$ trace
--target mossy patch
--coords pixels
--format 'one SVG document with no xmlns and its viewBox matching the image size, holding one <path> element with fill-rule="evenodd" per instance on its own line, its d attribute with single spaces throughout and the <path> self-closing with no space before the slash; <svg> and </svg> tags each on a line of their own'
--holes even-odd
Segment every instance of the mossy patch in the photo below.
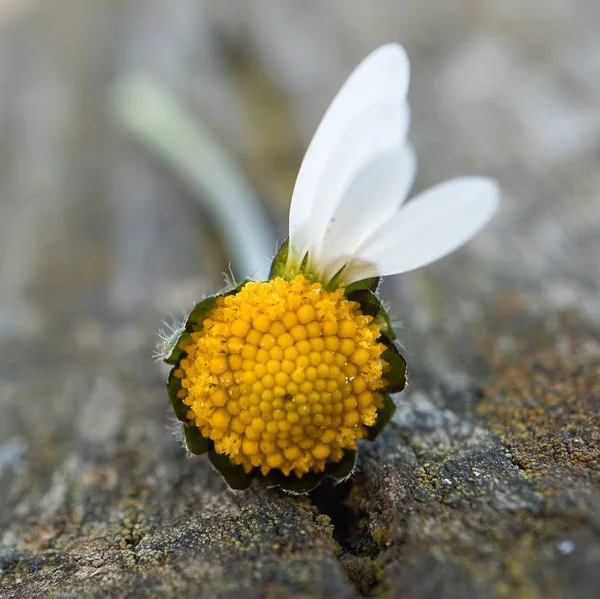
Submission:
<svg viewBox="0 0 600 599">
<path fill-rule="evenodd" d="M 555 478 L 559 469 L 566 469 L 571 477 L 586 479 L 600 483 L 600 333 L 587 327 L 585 338 L 574 336 L 568 325 L 574 326 L 571 318 L 565 316 L 562 320 L 565 326 L 560 346 L 541 347 L 525 352 L 521 352 L 500 364 L 502 368 L 501 374 L 482 389 L 483 398 L 475 411 L 500 438 L 513 455 L 515 462 L 528 476 L 536 479 Z"/>
</svg>

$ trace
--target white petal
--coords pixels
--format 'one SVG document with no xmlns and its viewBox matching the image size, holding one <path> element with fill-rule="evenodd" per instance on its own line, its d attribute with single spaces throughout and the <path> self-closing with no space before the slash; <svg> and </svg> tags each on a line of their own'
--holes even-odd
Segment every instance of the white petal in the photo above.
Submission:
<svg viewBox="0 0 600 599">
<path fill-rule="evenodd" d="M 374 275 L 385 276 L 410 271 L 439 259 L 465 243 L 484 227 L 496 210 L 499 198 L 499 188 L 493 180 L 480 177 L 466 177 L 451 180 L 435 186 L 419 195 L 415 200 L 408 203 L 390 220 L 377 231 L 360 248 L 344 273 L 345 283 Z"/>
<path fill-rule="evenodd" d="M 320 267 L 322 259 L 322 245 L 328 227 L 331 223 L 339 206 L 359 175 L 372 161 L 380 156 L 401 148 L 405 143 L 409 119 L 408 105 L 399 106 L 395 98 L 368 107 L 349 127 L 340 140 L 326 163 L 326 167 L 317 187 L 314 204 L 309 218 L 307 230 L 307 239 L 309 254 L 309 264 L 311 268 Z"/>
<path fill-rule="evenodd" d="M 406 198 L 414 182 L 417 167 L 415 154 L 411 146 L 407 145 L 400 148 L 395 148 L 373 159 L 360 171 L 342 200 L 336 208 L 326 230 L 318 260 L 325 279 L 332 278 L 335 274 L 373 233 L 394 216 Z"/>
<path fill-rule="evenodd" d="M 409 77 L 409 63 L 404 49 L 396 44 L 388 44 L 374 51 L 356 68 L 333 101 L 322 120 L 308 148 L 300 169 L 291 201 L 289 222 L 290 244 L 292 251 L 304 251 L 305 242 L 303 235 L 306 229 L 316 197 L 317 188 L 333 151 L 348 128 L 365 109 L 384 97 L 396 98 L 399 106 L 403 105 L 407 93 Z"/>
</svg>

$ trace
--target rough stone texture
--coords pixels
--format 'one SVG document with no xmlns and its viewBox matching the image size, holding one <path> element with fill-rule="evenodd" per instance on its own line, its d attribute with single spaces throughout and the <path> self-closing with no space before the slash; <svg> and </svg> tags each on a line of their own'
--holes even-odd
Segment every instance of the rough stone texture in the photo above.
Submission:
<svg viewBox="0 0 600 599">
<path fill-rule="evenodd" d="M 279 597 L 596 598 L 600 592 L 600 261 L 600 74 L 599 9 L 596 0 L 381 2 L 308 1 L 74 0 L 45 7 L 0 1 L 0 486 L 0 597 Z M 203 458 L 187 459 L 174 439 L 163 387 L 165 371 L 150 360 L 159 320 L 219 286 L 227 260 L 190 191 L 119 128 L 106 107 L 111 78 L 135 68 L 154 75 L 211 124 L 250 172 L 283 234 L 287 202 L 302 150 L 326 104 L 351 67 L 374 46 L 391 39 L 403 40 L 413 61 L 413 139 L 421 161 L 418 189 L 455 174 L 478 172 L 498 177 L 504 190 L 503 207 L 492 225 L 467 248 L 438 264 L 387 283 L 382 292 L 402 325 L 402 338 L 411 371 L 410 387 L 399 398 L 395 420 L 377 444 L 363 446 L 359 472 L 346 484 L 297 499 L 259 488 L 232 495 Z"/>
</svg>

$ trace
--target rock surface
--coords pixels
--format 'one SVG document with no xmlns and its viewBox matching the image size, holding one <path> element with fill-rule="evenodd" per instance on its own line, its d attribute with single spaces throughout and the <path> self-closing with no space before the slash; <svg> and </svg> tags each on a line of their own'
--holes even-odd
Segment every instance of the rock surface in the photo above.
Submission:
<svg viewBox="0 0 600 599">
<path fill-rule="evenodd" d="M 599 11 L 595 0 L 406 3 L 288 2 L 277 1 L 111 0 L 100 3 L 69 1 L 0 11 L 0 434 L 0 597 L 245 597 L 558 598 L 596 599 L 600 591 L 600 261 L 600 114 Z M 112 79 L 134 69 L 153 75 L 214 128 L 251 175 L 284 236 L 287 202 L 303 148 L 327 103 L 353 65 L 373 47 L 391 39 L 403 41 L 413 61 L 413 138 L 420 160 L 419 190 L 454 174 L 481 173 L 497 177 L 504 191 L 503 207 L 491 226 L 464 250 L 434 266 L 386 283 L 382 292 L 399 320 L 411 377 L 392 424 L 376 443 L 362 446 L 359 472 L 346 484 L 297 498 L 256 487 L 237 495 L 228 491 L 204 458 L 188 459 L 175 439 L 164 391 L 165 370 L 150 360 L 158 321 L 219 287 L 228 260 L 189 188 L 117 125 L 107 106 Z"/>
</svg>

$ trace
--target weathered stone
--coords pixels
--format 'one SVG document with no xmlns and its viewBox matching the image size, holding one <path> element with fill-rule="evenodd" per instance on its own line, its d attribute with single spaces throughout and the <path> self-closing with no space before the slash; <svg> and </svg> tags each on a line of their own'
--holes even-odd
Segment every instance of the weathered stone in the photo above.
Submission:
<svg viewBox="0 0 600 599">
<path fill-rule="evenodd" d="M 67 597 L 347 598 L 361 596 L 435 598 L 597 599 L 600 587 L 600 261 L 600 172 L 597 167 L 600 94 L 595 0 L 509 2 L 399 3 L 317 3 L 174 0 L 110 0 L 104 3 L 62 0 L 32 12 L 0 10 L 0 353 L 0 598 Z M 502 208 L 492 225 L 464 250 L 438 264 L 382 285 L 392 318 L 401 319 L 400 340 L 410 369 L 409 387 L 397 397 L 393 421 L 375 443 L 361 446 L 358 472 L 349 481 L 296 498 L 255 486 L 245 493 L 230 493 L 204 456 L 189 459 L 175 438 L 164 387 L 167 370 L 151 362 L 154 331 L 164 313 L 181 314 L 205 294 L 217 292 L 229 259 L 188 189 L 116 125 L 107 108 L 111 79 L 134 69 L 149 73 L 202 114 L 251 173 L 283 231 L 288 199 L 303 148 L 326 104 L 353 65 L 372 48 L 392 38 L 404 42 L 413 61 L 413 138 L 422 165 L 418 190 L 454 174 L 478 172 L 498 177 L 504 192 Z"/>
</svg>

